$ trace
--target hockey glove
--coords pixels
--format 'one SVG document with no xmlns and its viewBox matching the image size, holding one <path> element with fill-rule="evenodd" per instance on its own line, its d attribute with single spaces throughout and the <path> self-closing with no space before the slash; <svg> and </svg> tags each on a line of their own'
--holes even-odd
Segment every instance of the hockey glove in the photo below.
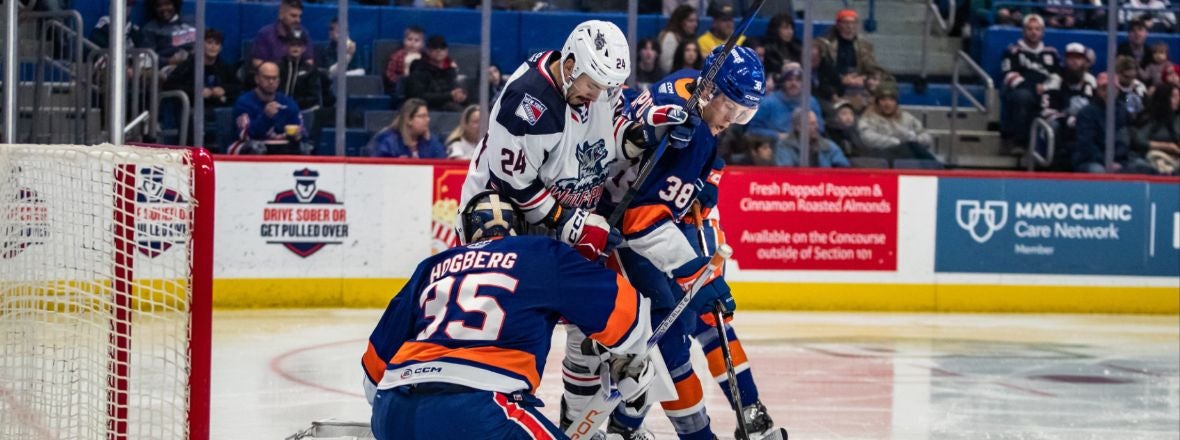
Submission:
<svg viewBox="0 0 1180 440">
<path fill-rule="evenodd" d="M 592 213 L 584 209 L 572 209 L 556 206 L 554 214 L 550 217 L 552 229 L 558 233 L 558 239 L 570 245 L 581 255 L 592 261 L 597 261 L 602 257 L 609 254 L 622 240 L 622 236 L 619 231 L 611 227 L 605 218 L 600 215 Z"/>
<path fill-rule="evenodd" d="M 723 266 L 717 267 L 711 272 L 707 272 L 710 257 L 698 257 L 686 263 L 672 272 L 675 282 L 686 295 L 698 278 L 705 277 L 705 283 L 693 297 L 689 305 L 689 310 L 708 310 L 717 300 L 731 297 L 729 288 L 723 277 Z"/>
<path fill-rule="evenodd" d="M 719 186 L 725 164 L 724 160 L 719 157 L 714 160 L 712 169 L 706 179 L 697 179 L 696 184 L 698 191 L 697 200 L 701 203 L 701 207 L 707 217 L 708 211 L 716 207 L 718 202 Z"/>
<path fill-rule="evenodd" d="M 690 115 L 687 121 L 674 127 L 669 135 L 669 146 L 675 149 L 682 149 L 687 147 L 692 139 L 697 127 L 701 122 L 700 118 L 694 115 Z"/>
<path fill-rule="evenodd" d="M 656 369 L 652 367 L 650 358 L 637 360 L 635 355 L 623 355 L 611 353 L 602 344 L 592 339 L 588 338 L 583 340 L 581 348 L 582 354 L 589 356 L 596 356 L 600 358 L 600 366 L 596 374 L 608 373 L 614 381 L 623 401 L 630 402 L 642 395 L 650 388 L 654 381 Z"/>
<path fill-rule="evenodd" d="M 672 104 L 666 105 L 655 105 L 648 91 L 644 91 L 627 108 L 624 115 L 628 120 L 638 122 L 650 127 L 684 124 L 689 118 L 688 112 L 681 106 Z"/>
<path fill-rule="evenodd" d="M 633 355 L 617 356 L 611 360 L 611 375 L 615 378 L 618 390 L 623 401 L 630 402 L 642 396 L 653 384 L 656 371 L 650 358 L 635 360 Z"/>
</svg>

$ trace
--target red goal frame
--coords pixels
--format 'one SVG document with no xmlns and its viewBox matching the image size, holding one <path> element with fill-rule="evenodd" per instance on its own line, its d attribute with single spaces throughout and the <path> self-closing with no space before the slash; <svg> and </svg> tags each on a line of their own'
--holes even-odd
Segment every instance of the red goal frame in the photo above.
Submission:
<svg viewBox="0 0 1180 440">
<path fill-rule="evenodd" d="M 191 276 L 189 304 L 189 338 L 187 346 L 189 361 L 187 412 L 188 440 L 207 440 L 210 436 L 211 331 L 212 327 L 212 271 L 215 212 L 215 173 L 213 156 L 204 148 L 181 148 L 187 151 L 184 162 L 191 167 L 193 199 L 195 203 L 191 233 L 191 259 L 188 263 Z M 132 326 L 130 309 L 134 292 L 134 253 L 136 249 L 135 233 L 136 169 L 135 164 L 124 164 L 115 168 L 114 225 L 115 231 L 114 280 L 112 287 L 115 305 L 110 320 L 112 350 L 108 362 L 108 440 L 126 440 L 128 436 L 129 357 L 132 340 Z"/>
</svg>

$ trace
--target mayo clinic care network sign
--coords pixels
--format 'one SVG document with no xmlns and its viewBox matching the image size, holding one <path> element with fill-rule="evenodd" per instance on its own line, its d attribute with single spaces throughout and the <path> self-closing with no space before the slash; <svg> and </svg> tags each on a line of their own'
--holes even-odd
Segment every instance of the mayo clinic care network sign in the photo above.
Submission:
<svg viewBox="0 0 1180 440">
<path fill-rule="evenodd" d="M 1180 185 L 1166 183 L 1074 180 L 940 178 L 938 185 L 936 248 L 936 272 L 1105 275 L 1180 276 Z"/>
</svg>

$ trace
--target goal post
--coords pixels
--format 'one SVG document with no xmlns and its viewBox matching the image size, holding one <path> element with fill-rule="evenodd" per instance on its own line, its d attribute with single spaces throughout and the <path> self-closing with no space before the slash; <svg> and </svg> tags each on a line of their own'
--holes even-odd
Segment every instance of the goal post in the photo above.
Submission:
<svg viewBox="0 0 1180 440">
<path fill-rule="evenodd" d="M 208 439 L 211 330 L 214 169 L 211 156 L 205 149 L 114 146 L 0 145 L 0 439 Z"/>
</svg>

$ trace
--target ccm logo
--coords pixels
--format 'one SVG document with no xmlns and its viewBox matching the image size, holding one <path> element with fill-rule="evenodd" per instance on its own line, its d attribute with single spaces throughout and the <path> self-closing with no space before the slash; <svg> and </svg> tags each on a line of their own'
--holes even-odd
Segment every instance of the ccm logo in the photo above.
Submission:
<svg viewBox="0 0 1180 440">
<path fill-rule="evenodd" d="M 600 411 L 592 410 L 580 422 L 574 434 L 570 438 L 573 440 L 577 440 L 587 438 L 586 434 L 594 428 L 594 424 L 592 420 L 597 415 L 601 413 Z"/>
</svg>

